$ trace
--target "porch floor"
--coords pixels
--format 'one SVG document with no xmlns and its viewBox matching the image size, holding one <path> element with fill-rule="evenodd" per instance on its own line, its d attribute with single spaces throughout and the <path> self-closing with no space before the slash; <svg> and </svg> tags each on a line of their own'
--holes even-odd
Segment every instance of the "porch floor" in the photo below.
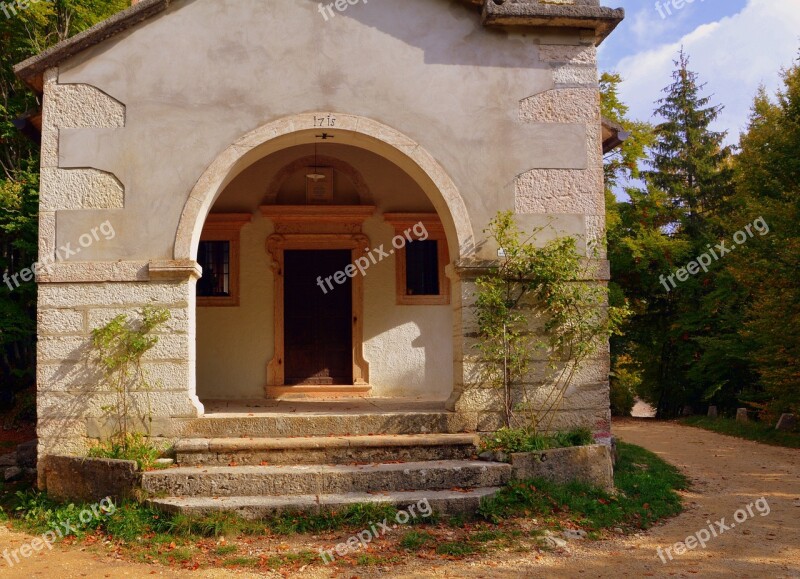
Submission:
<svg viewBox="0 0 800 579">
<path fill-rule="evenodd" d="M 243 400 L 202 400 L 205 407 L 205 416 L 212 416 L 216 418 L 251 416 L 268 416 L 292 414 L 325 416 L 340 415 L 446 413 L 445 402 L 410 400 L 394 398 L 347 398 L 349 399 L 299 401 L 295 400 L 271 400 L 265 399 Z"/>
</svg>

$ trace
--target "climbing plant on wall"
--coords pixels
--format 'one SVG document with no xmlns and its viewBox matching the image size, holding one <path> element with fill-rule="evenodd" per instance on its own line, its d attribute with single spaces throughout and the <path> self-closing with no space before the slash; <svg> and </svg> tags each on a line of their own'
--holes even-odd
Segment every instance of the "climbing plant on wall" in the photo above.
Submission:
<svg viewBox="0 0 800 579">
<path fill-rule="evenodd" d="M 607 287 L 592 280 L 592 262 L 579 254 L 575 237 L 561 237 L 541 245 L 535 244 L 541 228 L 525 237 L 510 211 L 498 213 L 485 232 L 500 249 L 503 256 L 491 271 L 477 280 L 478 291 L 476 304 L 479 340 L 475 347 L 481 352 L 482 382 L 503 390 L 503 414 L 506 427 L 523 427 L 537 433 L 549 431 L 566 393 L 580 368 L 618 329 L 627 312 L 626 307 L 607 307 Z M 548 371 L 545 381 L 537 386 L 530 377 L 530 368 L 538 353 L 547 363 Z"/>
</svg>

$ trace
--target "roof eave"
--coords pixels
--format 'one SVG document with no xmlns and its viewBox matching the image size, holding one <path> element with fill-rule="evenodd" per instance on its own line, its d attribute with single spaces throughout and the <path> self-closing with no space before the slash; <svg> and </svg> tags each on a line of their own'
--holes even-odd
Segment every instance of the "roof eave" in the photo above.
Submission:
<svg viewBox="0 0 800 579">
<path fill-rule="evenodd" d="M 169 7 L 173 0 L 140 0 L 137 4 L 117 13 L 85 31 L 57 44 L 37 55 L 28 59 L 14 67 L 14 73 L 30 87 L 41 94 L 43 88 L 43 76 L 46 70 L 59 64 L 69 58 L 164 11 Z"/>
<path fill-rule="evenodd" d="M 594 31 L 596 45 L 602 43 L 624 19 L 625 13 L 623 8 L 614 9 L 605 7 L 581 4 L 544 4 L 536 0 L 528 0 L 515 2 L 502 0 L 486 0 L 483 7 L 483 23 L 487 26 L 502 26 L 548 28 L 566 28 L 590 30 Z"/>
</svg>

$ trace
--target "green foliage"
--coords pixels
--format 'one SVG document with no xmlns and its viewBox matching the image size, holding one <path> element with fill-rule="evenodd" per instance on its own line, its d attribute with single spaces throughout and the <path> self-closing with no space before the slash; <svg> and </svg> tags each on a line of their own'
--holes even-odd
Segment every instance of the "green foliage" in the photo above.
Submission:
<svg viewBox="0 0 800 579">
<path fill-rule="evenodd" d="M 215 548 L 215 553 L 218 555 L 228 555 L 237 552 L 239 546 L 233 545 L 221 545 Z"/>
<path fill-rule="evenodd" d="M 556 448 L 565 448 L 593 444 L 593 433 L 587 428 L 581 428 L 570 431 L 546 435 L 538 434 L 526 429 L 518 429 L 504 428 L 481 440 L 481 450 L 500 451 L 507 453 L 530 452 L 546 450 Z"/>
<path fill-rule="evenodd" d="M 141 362 L 143 356 L 157 344 L 158 337 L 151 334 L 170 319 L 170 311 L 146 306 L 141 312 L 141 322 L 131 322 L 126 314 L 119 315 L 102 327 L 93 330 L 92 335 L 93 359 L 103 369 L 106 386 L 115 394 L 115 405 L 103 408 L 116 422 L 117 428 L 110 438 L 110 443 L 101 452 L 114 452 L 122 456 L 137 456 L 142 459 L 143 441 L 140 437 L 132 436 L 131 423 L 137 418 L 149 428 L 149 424 L 152 419 L 148 393 L 152 388 Z M 145 393 L 146 408 L 139 408 L 133 403 L 131 392 Z"/>
<path fill-rule="evenodd" d="M 676 416 L 686 404 L 698 404 L 717 396 L 720 390 L 747 378 L 748 370 L 738 357 L 735 349 L 726 348 L 722 358 L 708 357 L 712 347 L 710 342 L 723 326 L 731 322 L 737 309 L 737 288 L 732 288 L 719 273 L 722 264 L 714 264 L 710 273 L 691 277 L 676 288 L 665 287 L 664 277 L 705 252 L 723 237 L 718 216 L 727 204 L 732 188 L 732 150 L 724 144 L 725 134 L 710 130 L 721 109 L 701 94 L 704 87 L 688 66 L 688 57 L 681 52 L 677 61 L 672 83 L 667 87 L 655 113 L 662 121 L 655 129 L 655 139 L 648 151 L 647 170 L 643 171 L 644 187 L 631 187 L 626 190 L 630 200 L 619 203 L 608 195 L 609 252 L 614 283 L 611 294 L 626 297 L 634 312 L 621 337 L 612 338 L 612 375 L 617 377 L 615 388 L 622 402 L 629 398 L 630 378 L 639 381 L 638 393 L 655 406 L 660 417 Z M 754 216 L 738 224 L 737 229 L 752 221 Z"/>
<path fill-rule="evenodd" d="M 725 134 L 710 130 L 721 108 L 702 95 L 705 87 L 688 67 L 688 56 L 680 53 L 673 79 L 655 113 L 663 120 L 655 130 L 656 139 L 647 153 L 649 169 L 641 173 L 645 187 L 628 187 L 629 201 L 618 202 L 607 193 L 608 252 L 612 267 L 611 304 L 626 298 L 634 313 L 624 328 L 624 335 L 612 338 L 612 395 L 623 410 L 631 387 L 638 380 L 638 394 L 656 406 L 659 417 L 676 416 L 686 404 L 700 409 L 712 403 L 727 411 L 746 404 L 772 417 L 787 411 L 800 412 L 800 288 L 797 265 L 800 261 L 800 167 L 800 69 L 797 65 L 784 72 L 784 89 L 772 100 L 762 88 L 755 100 L 749 124 L 737 156 L 724 143 Z M 661 279 L 724 240 L 730 244 L 734 234 L 761 217 L 771 230 L 767 236 L 757 235 L 711 266 L 709 273 L 695 276 L 668 292 Z M 616 110 L 623 125 L 627 111 L 618 98 L 615 77 L 605 85 L 603 111 L 609 117 Z M 607 173 L 618 174 L 620 166 L 607 159 Z"/>
<path fill-rule="evenodd" d="M 701 416 L 682 418 L 681 423 L 723 434 L 771 445 L 792 448 L 800 448 L 800 431 L 790 432 L 776 430 L 773 423 L 752 421 L 744 423 L 731 418 L 712 418 Z"/>
<path fill-rule="evenodd" d="M 618 74 L 605 72 L 601 76 L 600 82 L 601 102 L 601 112 L 602 116 L 622 126 L 629 134 L 620 146 L 605 155 L 604 162 L 605 177 L 607 191 L 610 191 L 627 179 L 638 179 L 640 175 L 640 163 L 647 155 L 647 149 L 653 145 L 655 138 L 654 128 L 650 124 L 638 121 L 634 121 L 628 118 L 629 107 L 619 97 L 619 86 L 622 82 L 622 77 Z"/>
<path fill-rule="evenodd" d="M 542 230 L 536 230 L 526 239 L 516 224 L 512 211 L 498 213 L 485 232 L 503 252 L 504 256 L 493 271 L 477 280 L 478 292 L 476 306 L 480 340 L 476 347 L 480 350 L 485 382 L 504 391 L 504 424 L 509 428 L 516 419 L 515 411 L 523 410 L 526 414 L 525 427 L 535 431 L 548 430 L 576 373 L 584 361 L 598 350 L 599 345 L 617 330 L 626 314 L 624 307 L 609 307 L 603 311 L 607 298 L 607 289 L 600 284 L 584 281 L 593 278 L 586 262 L 578 253 L 575 238 L 561 237 L 538 247 L 534 239 Z M 543 401 L 532 402 L 530 388 L 520 388 L 527 375 L 533 352 L 538 349 L 547 352 L 551 374 L 546 385 L 548 392 Z M 538 340 L 531 325 L 536 320 L 543 320 L 546 339 Z M 519 391 L 522 402 L 514 405 L 514 390 Z"/>
<path fill-rule="evenodd" d="M 232 513 L 222 512 L 217 512 L 201 517 L 196 517 L 179 514 L 172 517 L 166 525 L 172 535 L 188 538 L 197 537 L 218 537 L 235 535 L 245 530 L 246 524 L 241 518 Z"/>
<path fill-rule="evenodd" d="M 37 96 L 17 79 L 12 71 L 14 65 L 91 26 L 129 5 L 128 0 L 53 0 L 45 2 L 30 3 L 26 9 L 20 9 L 10 18 L 0 17 L 0 50 L 4 56 L 0 69 L 0 273 L 10 277 L 33 265 L 38 259 L 39 146 L 20 132 L 14 124 L 15 120 L 37 111 L 39 104 Z M 10 406 L 18 392 L 32 391 L 35 379 L 36 287 L 33 282 L 9 285 L 4 281 L 0 286 L 0 385 L 0 405 Z"/>
<path fill-rule="evenodd" d="M 259 564 L 259 559 L 254 557 L 239 556 L 237 557 L 230 558 L 223 561 L 222 565 L 226 567 L 257 567 Z"/>
<path fill-rule="evenodd" d="M 113 515 L 104 521 L 103 528 L 108 535 L 116 540 L 132 543 L 142 541 L 152 533 L 165 533 L 171 530 L 170 517 L 144 504 L 132 501 L 124 501 L 118 505 Z"/>
<path fill-rule="evenodd" d="M 543 480 L 521 481 L 512 482 L 493 497 L 482 501 L 479 512 L 487 520 L 498 522 L 513 516 L 547 516 L 554 513 L 565 514 L 576 524 L 589 530 L 597 530 L 621 526 L 645 530 L 662 518 L 677 515 L 682 511 L 681 499 L 676 491 L 687 488 L 688 482 L 679 471 L 650 452 L 636 446 L 619 443 L 620 458 L 615 469 L 615 483 L 618 493 L 614 494 L 579 483 L 560 485 Z"/>
<path fill-rule="evenodd" d="M 797 64 L 784 72 L 784 88 L 772 100 L 762 90 L 755 99 L 747 132 L 741 138 L 741 152 L 736 161 L 736 189 L 731 201 L 730 216 L 723 226 L 729 236 L 755 216 L 762 216 L 771 229 L 769 235 L 750 240 L 726 261 L 726 272 L 743 295 L 732 307 L 730 322 L 720 340 L 722 347 L 731 342 L 738 342 L 741 346 L 735 354 L 752 367 L 755 378 L 740 398 L 760 399 L 766 403 L 773 416 L 786 412 L 800 413 L 800 246 L 800 109 L 800 58 Z"/>
<path fill-rule="evenodd" d="M 146 437 L 138 433 L 129 433 L 124 439 L 118 437 L 105 441 L 89 449 L 88 456 L 90 457 L 136 461 L 139 470 L 149 470 L 156 467 L 155 462 L 162 455 L 158 449 L 154 448 Z"/>
<path fill-rule="evenodd" d="M 40 534 L 58 528 L 65 535 L 71 535 L 82 536 L 87 532 L 93 531 L 103 526 L 111 517 L 105 510 L 99 509 L 100 517 L 93 517 L 85 523 L 80 520 L 79 516 L 82 511 L 87 510 L 92 513 L 91 505 L 70 503 L 64 504 L 56 502 L 43 493 L 34 490 L 16 491 L 9 504 L 3 506 L 21 520 L 25 529 L 33 534 Z M 66 527 L 63 523 L 69 523 Z"/>
<path fill-rule="evenodd" d="M 632 369 L 629 362 L 626 366 L 621 359 L 615 370 L 610 377 L 610 388 L 611 394 L 610 398 L 612 415 L 620 417 L 626 417 L 630 416 L 636 401 L 636 393 L 639 389 L 641 384 L 641 376 L 636 371 Z"/>
<path fill-rule="evenodd" d="M 435 539 L 430 533 L 414 531 L 409 531 L 403 535 L 400 541 L 400 545 L 403 549 L 411 551 L 416 551 L 429 544 L 435 541 Z"/>
<path fill-rule="evenodd" d="M 397 510 L 393 505 L 368 503 L 366 504 L 355 504 L 338 511 L 324 512 L 316 515 L 286 512 L 277 514 L 264 522 L 268 528 L 279 534 L 289 534 L 309 532 L 319 532 L 345 528 L 367 527 L 372 523 L 386 519 L 393 519 L 397 514 Z"/>
<path fill-rule="evenodd" d="M 478 550 L 476 547 L 465 542 L 454 542 L 445 542 L 438 545 L 435 552 L 440 555 L 445 555 L 453 557 L 463 557 L 474 553 Z"/>
</svg>

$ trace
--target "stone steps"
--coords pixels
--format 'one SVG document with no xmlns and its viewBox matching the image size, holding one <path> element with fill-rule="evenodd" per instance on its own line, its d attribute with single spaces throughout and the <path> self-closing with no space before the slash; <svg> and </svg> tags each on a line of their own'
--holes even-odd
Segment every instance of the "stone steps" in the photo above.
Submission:
<svg viewBox="0 0 800 579">
<path fill-rule="evenodd" d="M 476 512 L 482 498 L 494 495 L 500 488 L 494 487 L 458 491 L 451 490 L 423 491 L 403 491 L 379 493 L 367 493 L 359 492 L 323 495 L 301 495 L 278 497 L 267 496 L 205 497 L 197 497 L 150 499 L 150 504 L 166 512 L 186 514 L 192 516 L 204 516 L 219 512 L 232 512 L 246 519 L 257 520 L 282 512 L 297 512 L 316 513 L 339 510 L 355 504 L 391 504 L 402 510 L 426 501 L 436 513 L 459 514 L 470 514 Z"/>
<path fill-rule="evenodd" d="M 299 465 L 289 466 L 183 467 L 143 473 L 142 488 L 151 495 L 177 497 L 280 497 L 306 495 L 339 495 L 349 493 L 364 493 L 402 491 L 425 491 L 455 489 L 469 489 L 504 486 L 511 478 L 511 466 L 507 464 L 476 461 L 445 460 L 402 463 L 361 465 Z"/>
<path fill-rule="evenodd" d="M 296 436 L 300 433 L 308 437 L 384 435 L 426 434 L 437 433 L 463 433 L 469 431 L 465 417 L 442 410 L 402 411 L 388 411 L 299 413 L 287 412 L 214 414 L 191 420 L 182 425 L 179 434 L 181 439 L 200 438 L 282 438 Z"/>
<path fill-rule="evenodd" d="M 382 503 L 404 508 L 427 500 L 438 513 L 474 513 L 483 497 L 492 495 L 512 478 L 510 465 L 475 461 L 478 439 L 465 417 L 446 411 L 443 403 L 368 399 L 294 402 L 274 401 L 210 401 L 206 416 L 181 423 L 175 428 L 177 468 L 143 473 L 142 484 L 153 505 L 168 512 L 200 515 L 228 510 L 248 518 L 262 518 L 281 511 L 310 512 L 339 509 L 358 503 Z"/>
<path fill-rule="evenodd" d="M 205 465 L 209 466 L 258 465 L 339 464 L 391 462 L 397 461 L 412 462 L 436 460 L 465 460 L 476 456 L 478 439 L 474 434 L 407 434 L 402 435 L 349 436 L 278 438 L 214 438 L 186 439 L 178 441 L 175 448 L 177 462 L 182 466 Z"/>
</svg>

